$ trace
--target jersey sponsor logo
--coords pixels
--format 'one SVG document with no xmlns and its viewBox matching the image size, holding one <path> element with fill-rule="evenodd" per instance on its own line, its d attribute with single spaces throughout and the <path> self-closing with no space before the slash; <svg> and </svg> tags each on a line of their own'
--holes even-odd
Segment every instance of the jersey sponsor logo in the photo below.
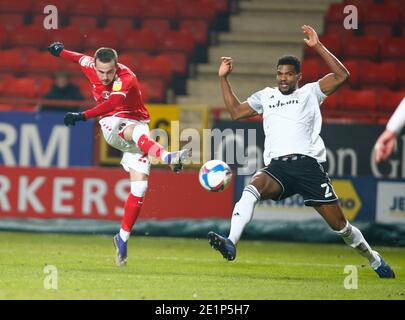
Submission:
<svg viewBox="0 0 405 320">
<path fill-rule="evenodd" d="M 101 94 L 102 98 L 106 100 L 109 98 L 110 94 L 110 92 L 108 91 L 103 91 Z"/>
<path fill-rule="evenodd" d="M 112 89 L 113 91 L 117 91 L 121 90 L 122 86 L 122 82 L 117 80 L 117 82 L 116 80 L 113 84 L 113 88 Z"/>
<path fill-rule="evenodd" d="M 283 106 L 293 104 L 297 104 L 300 102 L 296 99 L 292 99 L 294 100 L 290 100 L 286 102 L 281 102 L 279 99 L 278 102 L 275 104 L 270 104 L 269 107 L 270 108 L 282 107 Z"/>
</svg>

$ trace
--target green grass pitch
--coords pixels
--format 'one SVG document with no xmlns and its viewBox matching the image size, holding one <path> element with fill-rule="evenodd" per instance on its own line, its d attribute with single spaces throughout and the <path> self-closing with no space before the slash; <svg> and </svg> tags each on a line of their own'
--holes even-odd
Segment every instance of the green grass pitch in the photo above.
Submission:
<svg viewBox="0 0 405 320">
<path fill-rule="evenodd" d="M 0 299 L 142 299 L 155 300 L 159 299 L 189 300 L 256 299 L 260 300 L 273 299 L 405 299 L 405 248 L 376 247 L 395 270 L 397 279 L 380 279 L 368 266 L 367 261 L 345 245 L 313 244 L 255 241 L 240 241 L 237 258 L 234 262 L 226 262 L 219 253 L 211 249 L 206 239 L 144 237 L 134 236 L 129 241 L 129 259 L 126 268 L 115 267 L 112 236 L 88 235 L 72 235 L 0 232 Z M 354 265 L 358 267 L 358 289 L 349 290 L 344 288 L 344 280 L 347 275 L 344 270 L 346 265 Z M 44 279 L 49 275 L 44 273 L 45 265 L 54 265 L 57 269 L 57 289 L 44 289 Z"/>
</svg>

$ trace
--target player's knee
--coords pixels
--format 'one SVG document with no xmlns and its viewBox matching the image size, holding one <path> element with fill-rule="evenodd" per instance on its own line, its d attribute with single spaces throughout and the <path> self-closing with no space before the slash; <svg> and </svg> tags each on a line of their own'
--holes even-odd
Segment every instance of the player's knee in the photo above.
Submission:
<svg viewBox="0 0 405 320">
<path fill-rule="evenodd" d="M 147 190 L 148 185 L 148 181 L 132 181 L 131 184 L 130 191 L 134 196 L 139 197 L 143 197 Z"/>
<path fill-rule="evenodd" d="M 263 199 L 270 199 L 277 200 L 280 195 L 282 191 L 282 189 L 278 183 L 271 177 L 267 174 L 263 172 L 260 172 L 255 175 L 251 178 L 250 184 L 254 185 L 261 195 L 262 200 Z"/>
</svg>

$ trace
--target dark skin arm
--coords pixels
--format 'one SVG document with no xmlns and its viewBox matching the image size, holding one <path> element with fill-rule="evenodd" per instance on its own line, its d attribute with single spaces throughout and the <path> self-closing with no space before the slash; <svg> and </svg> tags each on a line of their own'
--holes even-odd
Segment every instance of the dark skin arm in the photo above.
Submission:
<svg viewBox="0 0 405 320">
<path fill-rule="evenodd" d="M 233 59 L 230 57 L 222 57 L 222 62 L 220 66 L 218 74 L 220 79 L 220 84 L 225 104 L 225 105 L 233 120 L 237 120 L 251 117 L 257 115 L 258 113 L 250 107 L 247 101 L 241 103 L 240 101 L 233 91 L 227 77 L 232 71 L 233 65 Z"/>
<path fill-rule="evenodd" d="M 308 35 L 308 39 L 304 39 L 304 40 L 308 46 L 313 48 L 320 55 L 330 68 L 332 72 L 324 77 L 319 81 L 321 90 L 325 95 L 330 95 L 336 91 L 341 86 L 347 81 L 350 76 L 349 72 L 343 64 L 320 42 L 317 34 L 315 30 L 310 26 L 304 25 L 302 28 L 304 34 Z"/>
</svg>

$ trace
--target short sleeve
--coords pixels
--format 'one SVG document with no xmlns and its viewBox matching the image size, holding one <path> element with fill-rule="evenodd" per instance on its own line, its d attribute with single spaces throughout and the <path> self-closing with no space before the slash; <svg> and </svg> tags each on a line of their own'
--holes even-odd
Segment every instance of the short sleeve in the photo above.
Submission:
<svg viewBox="0 0 405 320">
<path fill-rule="evenodd" d="M 315 94 L 320 105 L 323 101 L 327 96 L 322 91 L 320 87 L 320 84 L 318 80 L 317 82 L 313 83 L 312 89 L 314 94 Z"/>
<path fill-rule="evenodd" d="M 247 100 L 249 106 L 259 114 L 262 114 L 263 112 L 262 98 L 265 90 L 267 89 L 263 89 L 263 90 L 258 91 L 250 96 Z"/>
</svg>

